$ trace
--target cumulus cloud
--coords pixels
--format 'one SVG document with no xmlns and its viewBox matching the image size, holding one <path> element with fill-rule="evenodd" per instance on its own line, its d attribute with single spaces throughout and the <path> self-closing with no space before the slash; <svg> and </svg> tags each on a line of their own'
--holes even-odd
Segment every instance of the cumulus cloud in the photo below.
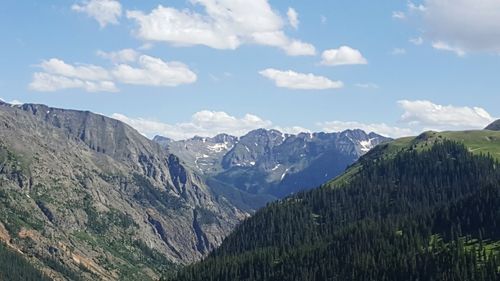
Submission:
<svg viewBox="0 0 500 281">
<path fill-rule="evenodd" d="M 122 114 L 115 113 L 111 117 L 128 124 L 133 127 L 146 136 L 152 137 L 155 135 L 162 135 L 177 140 L 190 138 L 196 135 L 210 137 L 221 133 L 225 133 L 237 136 L 241 136 L 252 130 L 262 128 L 272 128 L 272 122 L 251 114 L 247 114 L 239 118 L 228 114 L 224 112 L 204 110 L 193 114 L 190 121 L 181 123 L 171 124 L 144 118 L 131 118 Z"/>
<path fill-rule="evenodd" d="M 289 7 L 287 13 L 288 21 L 291 26 L 295 29 L 299 29 L 298 28 L 300 22 L 298 16 L 298 14 L 294 8 Z"/>
<path fill-rule="evenodd" d="M 347 65 L 367 64 L 368 63 L 359 50 L 352 48 L 348 46 L 341 46 L 340 48 L 336 49 L 325 50 L 322 54 L 322 59 L 321 64 L 330 66 Z"/>
<path fill-rule="evenodd" d="M 110 72 L 101 67 L 93 65 L 72 65 L 67 63 L 62 60 L 55 58 L 45 60 L 38 66 L 45 72 L 38 72 L 34 73 L 32 82 L 29 85 L 29 89 L 36 91 L 47 92 L 68 89 L 82 89 L 89 92 L 117 92 L 118 90 L 112 79 Z"/>
<path fill-rule="evenodd" d="M 292 89 L 311 90 L 315 90 L 336 89 L 344 87 L 342 81 L 333 81 L 328 78 L 321 76 L 317 76 L 310 73 L 309 74 L 299 73 L 289 70 L 285 71 L 270 68 L 258 72 L 263 76 L 275 82 L 276 86 L 279 87 Z"/>
<path fill-rule="evenodd" d="M 97 51 L 97 55 L 105 59 L 111 60 L 112 62 L 117 63 L 124 63 L 135 62 L 139 56 L 141 54 L 140 53 L 132 49 L 122 49 L 122 50 L 111 52 Z"/>
<path fill-rule="evenodd" d="M 88 92 L 117 92 L 118 90 L 114 82 L 110 81 L 95 81 L 81 80 L 81 79 L 47 73 L 39 72 L 34 73 L 32 82 L 29 85 L 29 89 L 36 91 L 45 92 L 51 92 L 60 90 L 71 89 L 82 89 Z"/>
<path fill-rule="evenodd" d="M 252 114 L 246 114 L 241 117 L 234 116 L 222 111 L 216 111 L 204 110 L 194 113 L 189 121 L 172 124 L 146 118 L 134 118 L 118 113 L 112 114 L 112 118 L 119 120 L 131 126 L 144 135 L 151 138 L 157 135 L 168 137 L 177 140 L 187 139 L 195 136 L 212 137 L 220 133 L 224 133 L 236 136 L 246 135 L 249 131 L 262 128 L 269 129 L 275 129 L 285 133 L 296 134 L 303 132 L 310 132 L 310 130 L 299 126 L 282 127 L 274 125 L 273 122 Z"/>
<path fill-rule="evenodd" d="M 266 0 L 245 1 L 241 0 L 191 0 L 191 4 L 203 6 L 205 13 L 199 13 L 195 10 L 197 6 L 192 9 L 177 9 L 160 5 L 148 14 L 137 10 L 127 12 L 127 17 L 135 21 L 139 27 L 134 32 L 138 38 L 148 41 L 155 41 L 166 42 L 176 46 L 183 46 L 202 45 L 217 49 L 236 49 L 243 44 L 250 43 L 271 46 L 281 48 L 289 55 L 295 56 L 304 55 L 315 55 L 314 45 L 290 38 L 283 33 L 284 21 L 281 16 L 274 11 Z"/>
<path fill-rule="evenodd" d="M 421 19 L 421 25 L 419 28 L 423 30 L 425 37 L 431 41 L 436 49 L 451 51 L 461 56 L 469 52 L 482 52 L 500 54 L 500 1 L 496 0 L 425 0 L 424 4 L 417 5 L 410 2 L 408 10 Z"/>
<path fill-rule="evenodd" d="M 117 92 L 116 82 L 135 85 L 158 86 L 172 87 L 184 84 L 194 83 L 197 79 L 197 75 L 188 68 L 185 64 L 178 62 L 166 62 L 158 58 L 140 54 L 132 50 L 122 50 L 122 51 L 106 53 L 101 51 L 100 56 L 116 62 L 124 62 L 115 65 L 109 69 L 93 65 L 85 65 L 79 64 L 75 65 L 69 64 L 60 59 L 54 58 L 44 61 L 38 66 L 44 71 L 34 73 L 32 81 L 29 86 L 30 90 L 48 92 L 69 89 L 82 89 L 89 92 Z"/>
<path fill-rule="evenodd" d="M 486 110 L 480 107 L 474 107 L 446 105 L 439 105 L 426 100 L 418 100 L 414 101 L 402 100 L 397 102 L 404 111 L 399 121 L 414 127 L 421 128 L 428 130 L 455 130 L 478 129 L 482 129 L 483 128 L 495 120 Z"/>
<path fill-rule="evenodd" d="M 187 84 L 194 83 L 197 79 L 197 75 L 188 68 L 185 64 L 178 62 L 165 62 L 161 59 L 143 55 L 141 55 L 138 60 L 138 67 L 134 67 L 126 64 L 121 64 L 115 67 L 112 72 L 114 77 L 119 81 L 126 84 L 157 86 L 166 86 L 171 87 L 178 86 L 182 84 Z"/>
<path fill-rule="evenodd" d="M 89 0 L 91 1 L 86 1 L 80 4 L 75 4 L 72 6 L 72 10 L 86 14 L 90 17 L 94 18 L 99 23 L 102 28 L 109 24 L 118 24 L 118 20 L 122 13 L 122 7 L 119 1 L 113 0 Z"/>
<path fill-rule="evenodd" d="M 64 76 L 71 78 L 75 78 L 83 80 L 109 80 L 111 77 L 108 71 L 101 67 L 93 65 L 74 65 L 68 64 L 62 60 L 55 58 L 50 59 L 42 61 L 43 62 L 39 65 L 45 72 L 57 75 Z"/>
<path fill-rule="evenodd" d="M 467 130 L 482 129 L 492 122 L 497 119 L 491 116 L 485 109 L 478 107 L 457 106 L 449 105 L 441 105 L 425 100 L 418 100 L 412 101 L 406 100 L 398 101 L 399 107 L 404 111 L 397 122 L 397 126 L 390 125 L 385 123 L 366 123 L 354 121 L 337 121 L 321 122 L 317 124 L 323 130 L 329 132 L 335 132 L 357 128 L 370 132 L 375 132 L 379 134 L 395 138 L 420 134 L 421 132 L 431 130 L 437 131 L 452 130 Z"/>
<path fill-rule="evenodd" d="M 330 121 L 328 122 L 323 122 L 316 124 L 320 127 L 326 132 L 340 132 L 349 129 L 359 129 L 363 130 L 367 132 L 374 132 L 386 136 L 395 138 L 407 136 L 415 135 L 415 132 L 408 128 L 402 128 L 394 126 L 389 125 L 384 123 L 365 123 L 353 121 Z"/>
</svg>

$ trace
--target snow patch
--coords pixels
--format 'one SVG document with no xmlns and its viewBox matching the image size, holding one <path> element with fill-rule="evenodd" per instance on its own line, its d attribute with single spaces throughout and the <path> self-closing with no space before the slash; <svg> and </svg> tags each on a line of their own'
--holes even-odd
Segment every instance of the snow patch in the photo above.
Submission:
<svg viewBox="0 0 500 281">
<path fill-rule="evenodd" d="M 209 146 L 207 146 L 208 150 L 212 151 L 213 152 L 219 153 L 220 152 L 229 150 L 232 147 L 229 142 L 225 142 L 223 143 L 217 143 L 213 145 Z"/>
<path fill-rule="evenodd" d="M 283 174 L 282 173 L 281 180 L 283 180 L 284 179 L 286 175 L 289 170 L 289 168 L 287 168 Z"/>
<path fill-rule="evenodd" d="M 360 150 L 365 153 L 371 150 L 374 146 L 375 145 L 371 142 L 375 139 L 373 138 L 370 139 L 365 141 L 360 141 L 359 143 L 360 147 L 361 145 Z"/>
</svg>

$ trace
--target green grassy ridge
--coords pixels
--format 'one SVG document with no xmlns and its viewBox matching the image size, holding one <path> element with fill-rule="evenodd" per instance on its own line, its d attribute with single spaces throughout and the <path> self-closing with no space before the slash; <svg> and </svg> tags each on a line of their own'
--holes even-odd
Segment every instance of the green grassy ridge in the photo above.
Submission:
<svg viewBox="0 0 500 281">
<path fill-rule="evenodd" d="M 389 159 L 394 157 L 400 152 L 412 150 L 422 151 L 430 148 L 433 144 L 441 142 L 445 140 L 449 140 L 461 143 L 467 147 L 469 151 L 476 155 L 487 154 L 491 155 L 495 159 L 500 160 L 500 131 L 484 130 L 472 130 L 468 131 L 447 131 L 441 132 L 427 131 L 415 137 L 407 137 L 396 139 L 390 142 L 381 144 L 374 148 L 346 170 L 346 172 L 327 183 L 328 185 L 338 187 L 347 184 L 357 173 L 366 161 L 376 161 L 385 158 Z"/>
</svg>

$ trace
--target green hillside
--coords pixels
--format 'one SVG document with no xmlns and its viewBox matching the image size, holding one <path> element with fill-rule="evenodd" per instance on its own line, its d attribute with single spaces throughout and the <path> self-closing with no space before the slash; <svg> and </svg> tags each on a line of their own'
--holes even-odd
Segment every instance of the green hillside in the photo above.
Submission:
<svg viewBox="0 0 500 281">
<path fill-rule="evenodd" d="M 378 147 L 353 166 L 345 175 L 320 188 L 271 204 L 240 225 L 224 242 L 221 247 L 202 262 L 185 268 L 169 280 L 231 281 L 236 280 L 299 280 L 303 281 L 322 280 L 500 280 L 500 255 L 497 247 L 500 240 L 500 173 L 497 155 L 499 133 L 486 132 L 464 132 L 426 133 L 416 138 L 406 138 Z"/>
<path fill-rule="evenodd" d="M 500 131 L 481 130 L 475 131 L 457 131 L 435 132 L 431 131 L 423 133 L 416 137 L 407 137 L 398 139 L 388 143 L 381 144 L 373 149 L 352 166 L 343 174 L 333 180 L 329 185 L 338 186 L 349 181 L 357 172 L 364 163 L 382 158 L 391 158 L 401 152 L 415 150 L 420 151 L 428 149 L 434 144 L 442 142 L 446 140 L 452 141 L 463 144 L 469 151 L 475 155 L 490 155 L 495 159 L 500 160 Z"/>
</svg>

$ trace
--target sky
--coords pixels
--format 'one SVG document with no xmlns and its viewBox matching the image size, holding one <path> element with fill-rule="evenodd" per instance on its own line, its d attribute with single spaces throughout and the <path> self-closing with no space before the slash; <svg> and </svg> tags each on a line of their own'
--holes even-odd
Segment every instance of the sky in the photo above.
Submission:
<svg viewBox="0 0 500 281">
<path fill-rule="evenodd" d="M 0 99 L 12 103 L 41 103 L 56 107 L 93 111 L 126 122 L 148 137 L 158 134 L 177 139 L 226 133 L 240 135 L 257 128 L 275 128 L 289 133 L 326 131 L 330 132 L 359 128 L 393 137 L 417 134 L 425 130 L 450 130 L 481 129 L 500 116 L 500 0 L 421 0 L 409 1 L 381 0 L 340 0 L 318 1 L 294 0 L 141 0 L 22 0 L 3 0 L 0 9 Z"/>
</svg>

